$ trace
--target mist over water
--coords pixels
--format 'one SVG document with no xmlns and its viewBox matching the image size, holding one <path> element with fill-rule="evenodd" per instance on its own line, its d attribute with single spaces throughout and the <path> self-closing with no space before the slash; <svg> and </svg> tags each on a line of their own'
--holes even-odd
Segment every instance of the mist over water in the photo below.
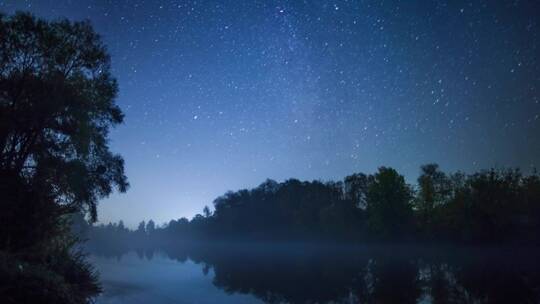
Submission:
<svg viewBox="0 0 540 304">
<path fill-rule="evenodd" d="M 423 166 L 417 192 L 394 169 L 382 167 L 374 175 L 358 174 L 345 177 L 343 182 L 304 182 L 294 179 L 281 183 L 269 180 L 255 188 L 229 192 L 214 201 L 214 211 L 207 207 L 192 219 L 181 218 L 159 226 L 154 221 L 140 222 L 136 230 L 129 230 L 122 222 L 91 226 L 79 219 L 78 231 L 89 238 L 86 249 L 102 259 L 94 262 L 102 272 L 104 292 L 99 301 L 137 302 L 143 299 L 157 303 L 238 303 L 242 301 L 270 303 L 536 303 L 540 301 L 540 267 L 537 229 L 539 221 L 538 206 L 530 202 L 537 201 L 540 178 L 537 174 L 523 175 L 517 171 L 483 171 L 470 175 L 444 173 L 434 164 Z"/>
<path fill-rule="evenodd" d="M 104 292 L 97 300 L 97 304 L 142 303 L 262 303 L 251 296 L 245 295 L 230 295 L 212 285 L 213 272 L 205 274 L 201 269 L 201 265 L 188 260 L 182 262 L 172 259 L 161 253 L 157 253 L 151 256 L 139 256 L 133 251 L 118 258 L 91 255 L 91 260 L 100 272 Z"/>
<path fill-rule="evenodd" d="M 344 246 L 328 246 L 308 244 L 183 244 L 157 250 L 149 249 L 145 250 L 94 254 L 91 259 L 101 274 L 104 290 L 97 303 L 327 303 L 537 303 L 540 299 L 540 264 L 537 250 L 521 249 L 499 249 L 481 248 L 456 249 L 400 245 Z"/>
</svg>

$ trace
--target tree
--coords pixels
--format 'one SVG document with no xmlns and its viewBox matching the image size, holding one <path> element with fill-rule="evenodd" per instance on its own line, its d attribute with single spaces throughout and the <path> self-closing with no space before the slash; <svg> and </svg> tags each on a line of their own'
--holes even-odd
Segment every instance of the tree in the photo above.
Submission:
<svg viewBox="0 0 540 304">
<path fill-rule="evenodd" d="M 412 196 L 412 192 L 409 186 L 405 182 L 405 178 L 392 168 L 380 167 L 378 171 L 373 177 L 373 181 L 368 188 L 367 197 L 367 206 L 368 226 L 371 232 L 382 238 L 389 238 L 395 236 L 402 236 L 409 228 L 411 222 L 412 212 L 411 202 Z"/>
<path fill-rule="evenodd" d="M 123 231 L 128 229 L 125 226 L 123 221 L 121 220 L 120 220 L 117 227 L 118 231 L 122 232 Z"/>
<path fill-rule="evenodd" d="M 358 173 L 345 177 L 344 184 L 345 198 L 353 201 L 358 207 L 362 208 L 366 208 L 366 202 L 367 190 L 369 186 L 372 181 L 373 176 L 362 173 Z"/>
<path fill-rule="evenodd" d="M 146 225 L 145 221 L 141 221 L 138 226 L 138 227 L 136 231 L 137 234 L 141 236 L 146 235 Z"/>
<path fill-rule="evenodd" d="M 155 224 L 153 220 L 149 220 L 147 224 L 146 225 L 146 232 L 148 235 L 152 235 L 156 228 Z"/>
<path fill-rule="evenodd" d="M 2 207 L 0 221 L 6 229 L 0 229 L 0 251 L 9 259 L 0 263 L 0 277 L 6 278 L 13 288 L 2 288 L 1 292 L 7 291 L 13 294 L 0 294 L 0 298 L 15 302 L 50 303 L 86 303 L 100 291 L 96 276 L 89 265 L 72 249 L 75 241 L 69 233 L 69 215 L 78 212 L 96 222 L 98 200 L 107 196 L 115 189 L 124 192 L 128 186 L 123 159 L 109 150 L 108 135 L 110 128 L 122 122 L 123 114 L 115 103 L 117 84 L 110 72 L 110 58 L 98 35 L 93 30 L 89 22 L 45 21 L 26 13 L 18 13 L 12 16 L 0 15 L 0 191 Z M 2 265 L 22 265 L 26 265 L 24 273 L 3 269 Z M 43 286 L 55 286 L 51 291 Z M 39 273 L 49 273 L 45 277 Z"/>
<path fill-rule="evenodd" d="M 121 157 L 110 152 L 107 139 L 109 129 L 123 121 L 123 114 L 115 102 L 117 91 L 117 83 L 110 73 L 110 59 L 103 44 L 88 22 L 71 22 L 67 20 L 48 22 L 24 13 L 19 13 L 11 17 L 0 16 L 0 170 L 3 180 L 11 179 L 29 189 L 36 190 L 50 198 L 51 203 L 56 204 L 56 213 L 66 214 L 81 210 L 89 213 L 92 221 L 97 219 L 96 206 L 98 200 L 109 195 L 115 187 L 123 193 L 128 187 Z"/>
<path fill-rule="evenodd" d="M 422 229 L 430 233 L 434 231 L 433 223 L 434 225 L 435 208 L 444 204 L 449 200 L 452 188 L 450 180 L 445 173 L 439 170 L 439 166 L 436 164 L 429 164 L 421 166 L 421 175 L 417 178 L 419 190 L 415 202 L 415 206 L 417 210 L 421 228 Z"/>
<path fill-rule="evenodd" d="M 205 218 L 209 218 L 211 216 L 211 212 L 208 206 L 205 206 L 203 210 L 203 214 Z"/>
</svg>

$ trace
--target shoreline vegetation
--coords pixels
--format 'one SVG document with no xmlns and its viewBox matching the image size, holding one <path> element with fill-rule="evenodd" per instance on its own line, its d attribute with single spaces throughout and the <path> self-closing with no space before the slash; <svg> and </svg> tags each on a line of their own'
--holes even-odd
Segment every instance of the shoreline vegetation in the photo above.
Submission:
<svg viewBox="0 0 540 304">
<path fill-rule="evenodd" d="M 158 226 L 151 220 L 147 223 L 141 222 L 136 230 L 127 229 L 122 222 L 95 226 L 84 226 L 84 221 L 78 228 L 89 241 L 88 246 L 94 248 L 105 246 L 113 247 L 138 248 L 166 246 L 170 243 L 205 243 L 209 242 L 268 243 L 296 242 L 326 244 L 412 244 L 458 246 L 484 246 L 488 247 L 507 246 L 538 246 L 540 222 L 540 177 L 535 171 L 525 176 L 518 170 L 485 170 L 470 174 L 458 172 L 449 174 L 440 170 L 437 164 L 429 164 L 421 167 L 421 173 L 415 186 L 406 185 L 404 177 L 392 168 L 382 167 L 374 174 L 353 174 L 338 182 L 304 182 L 292 179 L 279 183 L 269 179 L 255 188 L 226 193 L 215 200 L 213 211 L 208 207 L 191 219 L 183 218 Z"/>
<path fill-rule="evenodd" d="M 206 276 L 210 274 L 213 286 L 226 292 L 249 295 L 268 303 L 418 303 L 425 299 L 430 303 L 534 303 L 538 301 L 539 269 L 538 209 L 540 182 L 537 172 L 524 176 L 517 170 L 487 170 L 467 175 L 462 173 L 446 174 L 436 164 L 422 166 L 417 186 L 408 185 L 394 169 L 383 167 L 375 174 L 352 174 L 340 182 L 302 182 L 294 179 L 279 183 L 269 180 L 254 189 L 229 192 L 215 200 L 213 211 L 208 207 L 191 219 L 180 218 L 158 226 L 153 221 L 141 222 L 136 230 L 127 229 L 122 222 L 95 226 L 86 225 L 84 221 L 76 228 L 89 240 L 83 246 L 94 255 L 117 260 L 119 265 L 133 262 L 133 252 L 144 265 L 172 260 L 179 263 L 194 262 Z"/>
</svg>

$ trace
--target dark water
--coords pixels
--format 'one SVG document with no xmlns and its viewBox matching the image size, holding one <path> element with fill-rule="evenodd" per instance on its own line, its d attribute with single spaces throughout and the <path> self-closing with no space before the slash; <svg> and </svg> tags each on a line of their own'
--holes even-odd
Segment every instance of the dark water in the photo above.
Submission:
<svg viewBox="0 0 540 304">
<path fill-rule="evenodd" d="M 301 246 L 251 246 L 181 246 L 166 249 L 131 252 L 114 256 L 92 255 L 91 259 L 99 270 L 105 291 L 97 302 L 103 303 L 540 303 L 540 266 L 538 251 L 528 249 L 450 249 L 416 248 L 400 246 L 361 248 Z"/>
</svg>

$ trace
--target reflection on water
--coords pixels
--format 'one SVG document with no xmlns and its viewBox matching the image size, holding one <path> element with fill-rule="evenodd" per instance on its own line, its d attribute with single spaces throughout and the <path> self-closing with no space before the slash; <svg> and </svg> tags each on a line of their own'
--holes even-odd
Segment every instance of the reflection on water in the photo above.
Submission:
<svg viewBox="0 0 540 304">
<path fill-rule="evenodd" d="M 253 297 L 246 295 L 229 295 L 213 286 L 211 279 L 213 274 L 209 270 L 206 274 L 201 271 L 201 266 L 190 261 L 179 262 L 159 253 L 146 256 L 138 256 L 133 251 L 119 257 L 91 256 L 91 260 L 99 271 L 104 290 L 104 294 L 96 300 L 98 304 L 141 303 L 154 303 L 158 304 L 169 303 L 262 303 Z"/>
<path fill-rule="evenodd" d="M 538 303 L 540 299 L 540 262 L 536 259 L 538 251 L 509 249 L 488 250 L 484 249 L 452 250 L 400 247 L 353 248 L 335 247 L 258 245 L 242 246 L 212 246 L 192 245 L 167 248 L 155 252 L 151 250 L 122 254 L 116 253 L 113 258 L 95 254 L 92 259 L 100 271 L 105 291 L 97 303 L 342 303 Z"/>
</svg>

